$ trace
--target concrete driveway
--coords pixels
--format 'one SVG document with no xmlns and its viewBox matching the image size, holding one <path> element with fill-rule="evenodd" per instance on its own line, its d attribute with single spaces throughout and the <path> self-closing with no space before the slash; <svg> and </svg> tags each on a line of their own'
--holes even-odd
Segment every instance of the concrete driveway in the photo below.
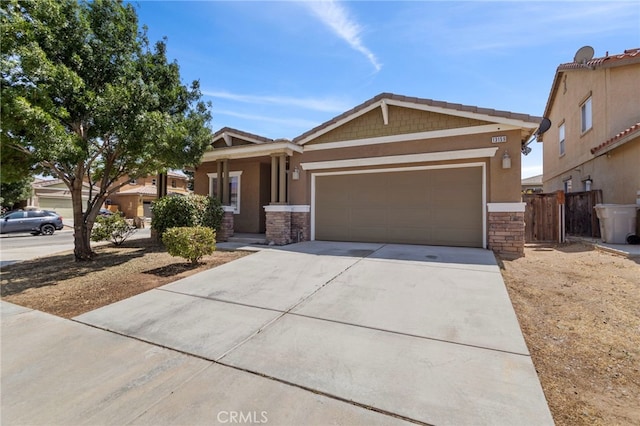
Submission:
<svg viewBox="0 0 640 426">
<path fill-rule="evenodd" d="M 278 248 L 272 248 L 83 315 L 69 321 L 2 303 L 2 422 L 8 424 L 231 424 L 405 424 L 554 424 L 493 254 L 487 250 L 422 246 L 309 242 Z"/>
</svg>

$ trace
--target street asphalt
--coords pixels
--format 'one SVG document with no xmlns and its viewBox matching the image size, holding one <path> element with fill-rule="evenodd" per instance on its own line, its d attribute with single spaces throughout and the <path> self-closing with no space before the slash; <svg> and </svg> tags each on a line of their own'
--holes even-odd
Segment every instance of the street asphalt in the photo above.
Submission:
<svg viewBox="0 0 640 426">
<path fill-rule="evenodd" d="M 2 424 L 150 424 L 188 425 L 233 423 L 287 425 L 312 424 L 546 425 L 554 424 L 493 253 L 480 249 L 349 243 L 308 242 L 277 248 L 267 248 L 240 259 L 68 320 L 2 302 Z"/>
</svg>

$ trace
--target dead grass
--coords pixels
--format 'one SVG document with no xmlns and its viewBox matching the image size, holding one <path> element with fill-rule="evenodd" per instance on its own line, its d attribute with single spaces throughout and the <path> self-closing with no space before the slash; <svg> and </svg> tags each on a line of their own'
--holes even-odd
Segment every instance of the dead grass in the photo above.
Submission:
<svg viewBox="0 0 640 426">
<path fill-rule="evenodd" d="M 100 246 L 94 249 L 99 254 L 93 262 L 75 262 L 71 251 L 69 252 L 6 266 L 0 274 L 0 293 L 3 300 L 63 317 L 70 318 L 199 272 L 231 261 L 249 254 L 245 252 L 233 252 L 217 251 L 213 254 L 202 259 L 201 263 L 195 267 L 181 258 L 173 257 L 166 252 L 163 246 L 148 239 L 128 241 L 120 247 Z"/>
<path fill-rule="evenodd" d="M 640 424 L 640 266 L 635 261 L 595 250 L 590 246 L 579 244 L 556 246 L 526 247 L 524 258 L 503 262 L 503 275 L 556 424 L 561 425 L 621 425 Z"/>
</svg>

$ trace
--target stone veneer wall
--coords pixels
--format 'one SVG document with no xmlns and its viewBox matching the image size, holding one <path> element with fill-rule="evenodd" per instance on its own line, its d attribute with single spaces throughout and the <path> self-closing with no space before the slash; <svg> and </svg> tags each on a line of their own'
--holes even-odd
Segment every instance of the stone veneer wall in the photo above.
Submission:
<svg viewBox="0 0 640 426">
<path fill-rule="evenodd" d="M 216 241 L 223 242 L 228 241 L 228 239 L 234 235 L 234 215 L 233 211 L 225 211 L 221 222 L 220 227 L 217 231 L 216 236 Z"/>
<path fill-rule="evenodd" d="M 292 242 L 291 233 L 291 217 L 292 213 L 289 211 L 266 211 L 266 239 L 269 244 L 281 245 L 285 245 Z"/>
<path fill-rule="evenodd" d="M 295 211 L 291 213 L 291 241 L 295 242 L 310 241 L 310 212 L 295 212 Z M 298 237 L 300 232 L 300 238 Z"/>
<path fill-rule="evenodd" d="M 492 250 L 496 253 L 504 257 L 513 258 L 524 256 L 525 231 L 524 212 L 488 212 L 488 248 Z"/>
</svg>

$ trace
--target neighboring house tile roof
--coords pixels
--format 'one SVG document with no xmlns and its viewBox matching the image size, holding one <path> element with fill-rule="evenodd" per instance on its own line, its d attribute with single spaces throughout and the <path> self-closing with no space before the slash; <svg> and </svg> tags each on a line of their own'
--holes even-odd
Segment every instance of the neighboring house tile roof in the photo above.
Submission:
<svg viewBox="0 0 640 426">
<path fill-rule="evenodd" d="M 157 186 L 150 186 L 146 185 L 144 186 L 136 187 L 115 193 L 112 195 L 157 195 Z"/>
<path fill-rule="evenodd" d="M 521 180 L 521 185 L 527 186 L 536 185 L 542 185 L 543 183 L 543 175 L 538 175 L 527 178 Z"/>
<path fill-rule="evenodd" d="M 298 143 L 313 134 L 319 132 L 325 128 L 337 123 L 384 99 L 388 100 L 392 100 L 447 109 L 479 114 L 500 118 L 505 118 L 538 123 L 543 118 L 534 116 L 506 111 L 492 109 L 434 100 L 425 98 L 410 97 L 389 93 L 382 93 L 351 109 L 312 129 L 293 139 L 293 143 Z"/>
<path fill-rule="evenodd" d="M 634 136 L 640 136 L 640 123 L 637 123 L 617 134 L 611 138 L 602 143 L 595 147 L 590 150 L 591 154 L 595 155 L 607 148 L 623 140 L 623 139 L 630 140 Z"/>
<path fill-rule="evenodd" d="M 583 64 L 575 63 L 576 62 L 562 64 L 558 66 L 558 71 L 586 68 L 585 66 L 593 68 L 608 66 L 622 65 L 621 61 L 630 60 L 636 62 L 634 59 L 640 60 L 640 48 L 633 49 L 627 49 L 622 54 L 608 55 L 608 51 L 606 56 L 592 59 Z"/>
</svg>

